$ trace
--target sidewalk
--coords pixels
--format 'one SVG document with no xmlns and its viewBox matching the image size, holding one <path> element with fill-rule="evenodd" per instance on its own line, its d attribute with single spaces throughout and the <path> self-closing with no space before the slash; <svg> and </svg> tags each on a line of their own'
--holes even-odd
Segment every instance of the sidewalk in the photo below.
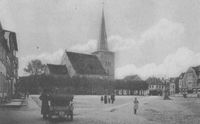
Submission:
<svg viewBox="0 0 200 124">
<path fill-rule="evenodd" d="M 4 104 L 0 104 L 0 107 L 11 108 L 15 108 L 25 106 L 28 104 L 28 99 L 11 99 L 11 101 L 7 103 Z"/>
</svg>

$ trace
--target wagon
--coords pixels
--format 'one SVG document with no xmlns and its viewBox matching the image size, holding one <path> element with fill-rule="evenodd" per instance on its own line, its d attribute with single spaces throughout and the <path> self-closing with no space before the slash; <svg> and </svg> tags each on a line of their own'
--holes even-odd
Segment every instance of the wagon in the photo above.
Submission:
<svg viewBox="0 0 200 124">
<path fill-rule="evenodd" d="M 54 117 L 65 118 L 70 120 L 71 122 L 73 119 L 73 112 L 74 108 L 73 103 L 73 95 L 52 95 L 50 99 L 50 104 L 49 119 L 52 119 Z"/>
</svg>

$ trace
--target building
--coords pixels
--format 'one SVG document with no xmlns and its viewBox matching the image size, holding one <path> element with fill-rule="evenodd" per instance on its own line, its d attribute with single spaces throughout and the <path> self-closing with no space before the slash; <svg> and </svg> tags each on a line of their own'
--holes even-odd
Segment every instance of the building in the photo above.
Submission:
<svg viewBox="0 0 200 124">
<path fill-rule="evenodd" d="M 72 77 L 76 76 L 83 77 L 95 78 L 108 79 L 114 79 L 115 73 L 115 57 L 114 52 L 110 51 L 108 47 L 107 38 L 106 27 L 105 23 L 104 10 L 102 10 L 102 15 L 101 22 L 100 33 L 97 47 L 97 51 L 96 51 L 91 54 L 87 54 L 72 52 L 65 50 L 61 60 L 61 65 L 53 65 L 48 64 L 45 73 L 48 74 L 53 74 L 55 70 L 58 71 L 64 71 L 60 68 L 65 66 L 69 76 Z M 56 75 L 60 74 L 62 72 L 55 72 L 57 73 Z"/>
<path fill-rule="evenodd" d="M 181 73 L 179 76 L 179 92 L 181 95 L 184 91 L 184 87 L 183 89 L 184 84 L 183 83 L 183 78 L 185 74 L 186 73 Z"/>
<path fill-rule="evenodd" d="M 149 95 L 162 95 L 163 90 L 165 87 L 165 85 L 161 79 L 155 77 L 151 77 L 146 80 L 146 81 L 148 84 L 149 91 Z"/>
<path fill-rule="evenodd" d="M 130 75 L 128 76 L 127 76 L 123 79 L 126 81 L 142 81 L 142 79 L 137 75 Z"/>
<path fill-rule="evenodd" d="M 169 94 L 170 96 L 174 96 L 176 92 L 176 85 L 175 84 L 176 78 L 170 78 L 169 81 Z"/>
<path fill-rule="evenodd" d="M 15 32 L 10 31 L 2 29 L 1 22 L 0 24 L 0 66 L 1 70 L 0 77 L 0 97 L 8 97 L 13 95 L 15 91 L 15 87 L 14 86 L 17 80 L 18 76 L 18 58 L 16 57 L 16 53 L 18 50 L 18 48 L 16 36 Z"/>
<path fill-rule="evenodd" d="M 109 51 L 108 47 L 106 30 L 105 19 L 104 15 L 104 11 L 102 11 L 102 16 L 101 23 L 100 34 L 98 43 L 97 47 L 97 51 L 96 51 L 91 54 L 87 54 L 72 52 L 66 50 L 63 55 L 62 59 L 61 60 L 61 65 L 65 65 L 68 71 L 69 76 L 72 77 L 76 76 L 83 77 L 107 79 L 114 79 L 115 67 L 115 60 L 114 52 L 110 51 Z"/>
<path fill-rule="evenodd" d="M 60 76 L 68 76 L 68 74 L 69 76 L 68 71 L 65 65 L 59 65 L 51 64 L 47 64 L 45 67 L 45 71 L 43 72 L 47 75 Z"/>
<path fill-rule="evenodd" d="M 185 75 L 180 75 L 179 84 L 181 93 L 185 92 L 190 93 L 197 93 L 200 88 L 200 66 L 195 66 L 197 67 L 189 67 L 187 71 L 183 74 Z"/>
<path fill-rule="evenodd" d="M 107 78 L 108 76 L 108 75 L 105 71 L 101 63 L 97 57 L 93 55 L 87 54 L 78 53 L 65 51 L 65 52 L 62 58 L 61 63 L 63 65 L 65 65 L 68 71 L 70 77 L 78 76 L 81 77 L 98 78 Z"/>
<path fill-rule="evenodd" d="M 182 88 L 183 84 L 183 78 L 185 73 L 181 73 L 179 76 L 179 93 L 182 93 L 183 91 L 183 86 Z"/>
<path fill-rule="evenodd" d="M 114 79 L 115 75 L 115 56 L 114 52 L 110 51 L 109 50 L 107 40 L 106 26 L 105 23 L 104 10 L 102 10 L 102 14 L 101 27 L 99 41 L 97 47 L 98 45 L 97 51 L 93 52 L 92 54 L 96 56 L 97 56 L 106 72 L 111 79 Z"/>
</svg>

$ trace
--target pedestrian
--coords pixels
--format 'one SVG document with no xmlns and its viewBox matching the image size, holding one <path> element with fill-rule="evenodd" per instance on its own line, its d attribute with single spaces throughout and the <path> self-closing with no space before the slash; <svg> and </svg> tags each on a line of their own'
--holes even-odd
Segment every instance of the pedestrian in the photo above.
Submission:
<svg viewBox="0 0 200 124">
<path fill-rule="evenodd" d="M 113 104 L 115 100 L 115 95 L 113 93 L 111 96 L 111 103 Z"/>
<path fill-rule="evenodd" d="M 100 100 L 101 100 L 102 103 L 104 100 L 103 96 L 102 95 Z"/>
<path fill-rule="evenodd" d="M 104 95 L 104 104 L 107 104 L 107 95 Z"/>
<path fill-rule="evenodd" d="M 111 98 L 112 97 L 108 96 L 108 101 L 109 105 L 111 102 Z"/>
<path fill-rule="evenodd" d="M 134 114 L 137 114 L 137 111 L 139 107 L 139 102 L 135 96 L 134 105 Z"/>
<path fill-rule="evenodd" d="M 49 101 L 48 103 L 49 99 L 49 94 L 47 93 L 47 89 L 44 89 L 44 90 L 39 98 L 42 102 L 41 111 L 42 116 L 43 114 L 43 119 L 47 119 L 49 112 Z"/>
</svg>

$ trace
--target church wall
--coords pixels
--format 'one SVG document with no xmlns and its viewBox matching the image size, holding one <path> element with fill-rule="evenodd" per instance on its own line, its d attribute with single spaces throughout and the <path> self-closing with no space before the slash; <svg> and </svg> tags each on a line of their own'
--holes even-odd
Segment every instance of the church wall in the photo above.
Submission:
<svg viewBox="0 0 200 124">
<path fill-rule="evenodd" d="M 72 77 L 76 75 L 76 72 L 73 67 L 68 57 L 66 51 L 63 56 L 61 61 L 61 65 L 66 65 L 68 72 L 71 78 Z"/>
<path fill-rule="evenodd" d="M 108 72 L 109 77 L 113 79 L 114 79 L 115 67 L 115 60 L 114 53 L 109 51 L 99 51 L 92 53 L 97 56 L 102 65 L 106 72 L 107 74 Z"/>
</svg>

